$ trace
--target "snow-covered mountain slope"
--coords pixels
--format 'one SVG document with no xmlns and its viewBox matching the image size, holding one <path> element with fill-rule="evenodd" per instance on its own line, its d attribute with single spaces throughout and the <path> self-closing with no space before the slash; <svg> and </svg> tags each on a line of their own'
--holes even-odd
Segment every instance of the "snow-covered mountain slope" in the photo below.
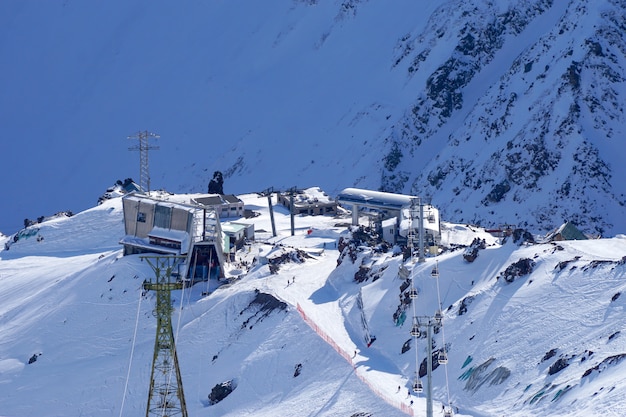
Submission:
<svg viewBox="0 0 626 417">
<path fill-rule="evenodd" d="M 587 232 L 612 236 L 625 230 L 622 157 L 624 73 L 624 1 L 552 0 L 395 1 L 388 3 L 361 0 L 305 1 L 269 4 L 255 2 L 199 3 L 172 6 L 169 2 L 82 3 L 69 1 L 40 4 L 9 1 L 0 3 L 0 135 L 3 139 L 3 173 L 0 188 L 20 199 L 0 199 L 0 230 L 13 234 L 24 220 L 65 210 L 81 211 L 96 202 L 101 191 L 118 178 L 139 177 L 138 156 L 128 151 L 127 135 L 146 129 L 162 135 L 150 157 L 152 187 L 178 192 L 203 192 L 216 169 L 225 174 L 225 191 L 239 194 L 274 187 L 280 189 L 318 185 L 333 195 L 349 185 L 430 196 L 448 221 L 488 224 L 513 223 L 544 233 L 570 219 Z"/>
<path fill-rule="evenodd" d="M 189 416 L 337 415 L 360 416 L 423 415 L 426 406 L 423 394 L 406 397 L 416 371 L 425 359 L 426 339 L 413 340 L 409 332 L 412 316 L 430 316 L 441 306 L 444 314 L 443 327 L 434 334 L 434 349 L 447 348 L 449 364 L 436 366 L 433 375 L 436 416 L 441 416 L 441 403 L 459 408 L 456 415 L 489 416 L 556 416 L 623 415 L 625 341 L 623 337 L 626 239 L 622 236 L 607 239 L 539 244 L 501 243 L 480 229 L 446 223 L 442 236 L 446 247 L 461 247 L 416 264 L 378 246 L 350 245 L 339 254 L 350 235 L 342 218 L 297 216 L 295 236 L 291 236 L 288 212 L 275 206 L 278 237 L 262 231 L 271 229 L 265 198 L 244 194 L 246 206 L 262 214 L 254 219 L 258 241 L 237 254 L 237 262 L 227 266 L 227 273 L 242 278 L 207 295 L 204 283 L 173 294 L 175 310 L 173 320 Z M 0 378 L 0 413 L 11 416 L 84 415 L 96 416 L 133 415 L 145 411 L 155 333 L 154 294 L 142 295 L 141 282 L 154 276 L 150 267 L 137 256 L 123 257 L 117 242 L 123 233 L 120 199 L 112 199 L 91 210 L 37 225 L 38 231 L 0 252 Z M 393 320 L 409 287 L 398 271 L 403 264 L 410 270 L 420 297 L 406 308 L 404 325 Z M 270 258 L 298 247 L 311 256 L 280 264 L 276 273 L 252 261 L 259 254 Z M 236 390 L 217 405 L 208 406 L 208 395 L 217 383 L 233 380 Z M 477 237 L 486 243 L 472 264 L 465 260 L 462 245 L 468 245 Z M 430 274 L 435 265 L 440 269 L 438 280 Z M 368 348 L 365 335 L 377 337 Z"/>
<path fill-rule="evenodd" d="M 143 280 L 154 276 L 148 264 L 136 256 L 122 257 L 118 240 L 123 234 L 120 199 L 115 199 L 68 219 L 39 225 L 38 235 L 45 236 L 40 242 L 33 238 L 20 240 L 1 253 L 0 270 L 0 326 L 3 337 L 0 343 L 0 380 L 4 392 L 0 405 L 1 414 L 10 416 L 133 415 L 145 411 L 155 333 L 154 294 L 141 298 Z M 292 415 L 299 411 L 316 410 L 322 415 L 346 414 L 364 410 L 374 411 L 380 415 L 402 415 L 398 411 L 375 397 L 355 375 L 352 366 L 339 356 L 304 323 L 293 306 L 260 312 L 262 306 L 254 303 L 255 289 L 271 290 L 271 283 L 282 289 L 285 285 L 284 277 L 270 277 L 266 266 L 235 286 L 217 291 L 210 298 L 200 296 L 206 289 L 199 285 L 174 297 L 177 306 L 183 305 L 182 315 L 175 318 L 178 350 L 190 415 Z M 207 409 L 208 395 L 215 384 L 236 379 L 237 388 L 230 400 Z M 301 363 L 301 374 L 297 379 L 292 375 Z M 335 262 L 336 255 L 330 255 L 329 267 Z M 31 355 L 37 355 L 37 360 L 29 365 Z"/>
<path fill-rule="evenodd" d="M 623 100 L 618 99 L 626 89 L 624 22 L 624 3 L 617 1 L 595 2 L 512 2 L 499 9 L 490 2 L 459 3 L 459 10 L 453 14 L 441 14 L 427 33 L 407 43 L 399 62 L 408 61 L 408 73 L 427 74 L 426 88 L 404 120 L 392 133 L 392 147 L 387 157 L 386 186 L 432 196 L 444 209 L 444 213 L 457 221 L 522 224 L 538 231 L 570 219 L 591 233 L 614 233 L 623 229 L 624 193 L 621 144 L 617 141 L 623 136 L 625 120 Z M 434 39 L 443 36 L 450 38 L 455 47 L 443 64 L 435 63 L 436 70 L 425 69 L 435 58 L 430 58 L 442 45 Z M 426 168 L 417 172 L 413 167 L 417 164 Z"/>
</svg>

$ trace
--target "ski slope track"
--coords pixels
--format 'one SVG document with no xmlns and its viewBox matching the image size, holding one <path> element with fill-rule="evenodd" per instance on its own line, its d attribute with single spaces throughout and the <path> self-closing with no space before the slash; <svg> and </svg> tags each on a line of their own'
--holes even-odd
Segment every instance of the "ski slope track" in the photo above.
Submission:
<svg viewBox="0 0 626 417">
<path fill-rule="evenodd" d="M 365 246 L 355 248 L 355 261 L 338 251 L 338 241 L 350 239 L 349 217 L 297 216 L 292 237 L 288 212 L 278 205 L 274 210 L 278 235 L 272 238 L 266 197 L 248 194 L 239 196 L 260 215 L 251 219 L 257 231 L 256 241 L 236 254 L 237 262 L 225 266 L 226 275 L 240 278 L 218 288 L 203 282 L 173 293 L 173 325 L 189 416 L 384 416 L 425 415 L 425 394 L 409 393 L 415 373 L 426 357 L 426 338 L 413 339 L 409 332 L 414 307 L 416 316 L 432 316 L 440 306 L 444 314 L 443 327 L 433 334 L 434 349 L 446 348 L 449 363 L 435 366 L 433 373 L 434 416 L 443 417 L 442 405 L 452 405 L 456 416 L 625 416 L 626 316 L 626 237 L 533 244 L 496 239 L 479 227 L 445 223 L 442 230 L 443 247 L 454 248 L 420 263 L 404 260 L 397 250 Z M 153 277 L 152 268 L 138 256 L 122 256 L 123 214 L 119 197 L 72 216 L 39 223 L 35 234 L 19 240 L 0 253 L 0 415 L 13 417 L 70 416 L 129 416 L 145 413 L 155 335 L 155 294 L 142 292 L 142 281 Z M 397 274 L 402 265 L 408 268 L 419 295 L 412 303 L 403 324 L 394 321 L 404 280 Z M 253 260 L 260 254 L 281 254 L 296 248 L 310 254 L 304 260 L 281 263 L 276 274 Z M 217 404 L 209 405 L 208 396 L 215 384 L 233 380 L 235 391 Z M 476 238 L 485 239 L 485 246 L 471 264 L 463 258 L 464 248 Z M 522 260 L 532 267 L 518 276 L 511 266 Z M 438 265 L 439 279 L 430 273 Z M 368 347 L 367 335 L 377 337 Z"/>
</svg>

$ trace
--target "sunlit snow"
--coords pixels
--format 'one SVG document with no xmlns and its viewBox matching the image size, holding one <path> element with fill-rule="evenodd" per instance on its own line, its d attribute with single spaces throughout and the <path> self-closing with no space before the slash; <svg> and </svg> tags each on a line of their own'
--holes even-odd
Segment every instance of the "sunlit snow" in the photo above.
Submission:
<svg viewBox="0 0 626 417">
<path fill-rule="evenodd" d="M 290 219 L 285 207 L 274 206 L 279 236 L 272 238 L 266 198 L 243 194 L 246 207 L 262 214 L 254 219 L 258 240 L 237 253 L 236 262 L 228 265 L 226 274 L 243 278 L 216 289 L 203 283 L 173 294 L 175 309 L 173 320 L 189 416 L 336 416 L 369 415 L 376 416 L 425 415 L 425 394 L 408 394 L 416 368 L 414 347 L 400 353 L 409 336 L 412 308 L 404 325 L 397 327 L 392 315 L 398 306 L 401 257 L 363 247 L 354 265 L 346 257 L 338 267 L 337 239 L 348 236 L 349 217 L 296 216 L 294 237 L 290 232 Z M 623 415 L 626 411 L 623 395 L 626 383 L 621 360 L 606 360 L 626 353 L 626 341 L 620 333 L 624 320 L 624 260 L 626 241 L 622 235 L 611 239 L 521 245 L 501 242 L 479 228 L 445 223 L 442 232 L 443 245 L 468 245 L 476 237 L 485 239 L 487 246 L 470 265 L 462 258 L 463 248 L 428 258 L 424 264 L 407 262 L 419 293 L 415 306 L 417 316 L 432 315 L 440 305 L 444 313 L 444 331 L 434 335 L 435 347 L 448 346 L 449 363 L 433 371 L 434 416 L 442 416 L 442 404 L 453 406 L 458 415 L 485 416 L 556 416 Z M 155 333 L 154 293 L 142 297 L 142 281 L 153 276 L 151 268 L 137 256 L 123 257 L 119 240 L 123 233 L 121 199 L 116 199 L 68 218 L 39 223 L 37 235 L 19 240 L 0 253 L 0 414 L 8 416 L 129 416 L 145 413 Z M 258 255 L 291 247 L 303 249 L 311 255 L 304 263 L 284 263 L 276 274 L 253 262 Z M 287 310 L 277 309 L 262 319 L 249 304 L 257 289 L 287 303 Z M 535 261 L 533 272 L 508 284 L 498 275 L 522 257 Z M 231 395 L 216 405 L 208 406 L 208 394 L 216 384 L 233 379 L 237 386 Z M 358 284 L 353 277 L 361 264 L 368 265 L 380 278 Z M 363 317 L 377 341 L 366 347 Z M 549 376 L 548 371 L 559 358 L 569 366 Z M 417 357 L 425 359 L 425 339 L 419 339 Z M 440 275 L 437 281 L 430 272 L 437 263 Z M 462 302 L 468 311 L 458 315 Z M 499 382 L 495 375 L 510 374 Z"/>
</svg>

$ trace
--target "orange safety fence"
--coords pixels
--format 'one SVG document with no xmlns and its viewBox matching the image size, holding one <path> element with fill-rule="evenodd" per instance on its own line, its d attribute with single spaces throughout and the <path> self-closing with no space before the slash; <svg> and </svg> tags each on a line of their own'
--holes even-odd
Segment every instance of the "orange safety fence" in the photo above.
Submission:
<svg viewBox="0 0 626 417">
<path fill-rule="evenodd" d="M 369 387 L 371 391 L 390 405 L 400 410 L 406 414 L 412 416 L 414 416 L 413 408 L 403 402 L 396 400 L 398 399 L 391 398 L 386 394 L 382 392 L 375 387 L 363 376 L 359 372 L 349 353 L 342 348 L 322 329 L 312 320 L 311 320 L 298 303 L 296 307 L 299 313 L 307 325 L 313 329 L 313 330 L 354 368 L 356 376 Z"/>
</svg>

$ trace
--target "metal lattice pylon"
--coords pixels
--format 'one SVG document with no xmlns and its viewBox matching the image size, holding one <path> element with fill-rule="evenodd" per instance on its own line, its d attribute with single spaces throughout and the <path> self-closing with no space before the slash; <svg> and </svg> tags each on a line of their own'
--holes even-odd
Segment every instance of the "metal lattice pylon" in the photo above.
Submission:
<svg viewBox="0 0 626 417">
<path fill-rule="evenodd" d="M 158 150 L 159 146 L 150 146 L 148 140 L 151 138 L 157 139 L 161 137 L 157 134 L 146 131 L 142 132 L 138 132 L 134 135 L 128 137 L 128 139 L 136 139 L 140 142 L 136 145 L 128 148 L 131 150 L 138 150 L 140 155 L 140 186 L 144 192 L 150 192 L 150 182 L 149 165 L 148 150 Z"/>
<path fill-rule="evenodd" d="M 424 216 L 424 206 L 420 197 L 411 199 L 410 212 L 410 228 L 408 236 L 409 238 L 409 243 L 411 246 L 411 256 L 413 256 L 414 230 L 413 224 L 414 222 L 416 217 L 417 217 L 419 221 L 418 226 L 418 262 L 421 263 L 425 262 L 424 243 L 424 224 L 423 220 Z M 418 211 L 416 216 L 416 207 L 417 207 Z"/>
<path fill-rule="evenodd" d="M 173 256 L 157 256 L 149 257 L 141 257 L 148 262 L 155 272 L 155 281 L 144 281 L 143 289 L 156 291 L 156 306 L 155 313 L 157 320 L 157 326 L 149 394 L 146 412 L 146 417 L 152 416 L 167 417 L 180 416 L 187 417 L 187 413 L 181 375 L 176 350 L 171 318 L 172 309 L 171 300 L 171 291 L 183 289 L 183 282 L 172 281 L 172 268 L 181 257 Z"/>
</svg>

